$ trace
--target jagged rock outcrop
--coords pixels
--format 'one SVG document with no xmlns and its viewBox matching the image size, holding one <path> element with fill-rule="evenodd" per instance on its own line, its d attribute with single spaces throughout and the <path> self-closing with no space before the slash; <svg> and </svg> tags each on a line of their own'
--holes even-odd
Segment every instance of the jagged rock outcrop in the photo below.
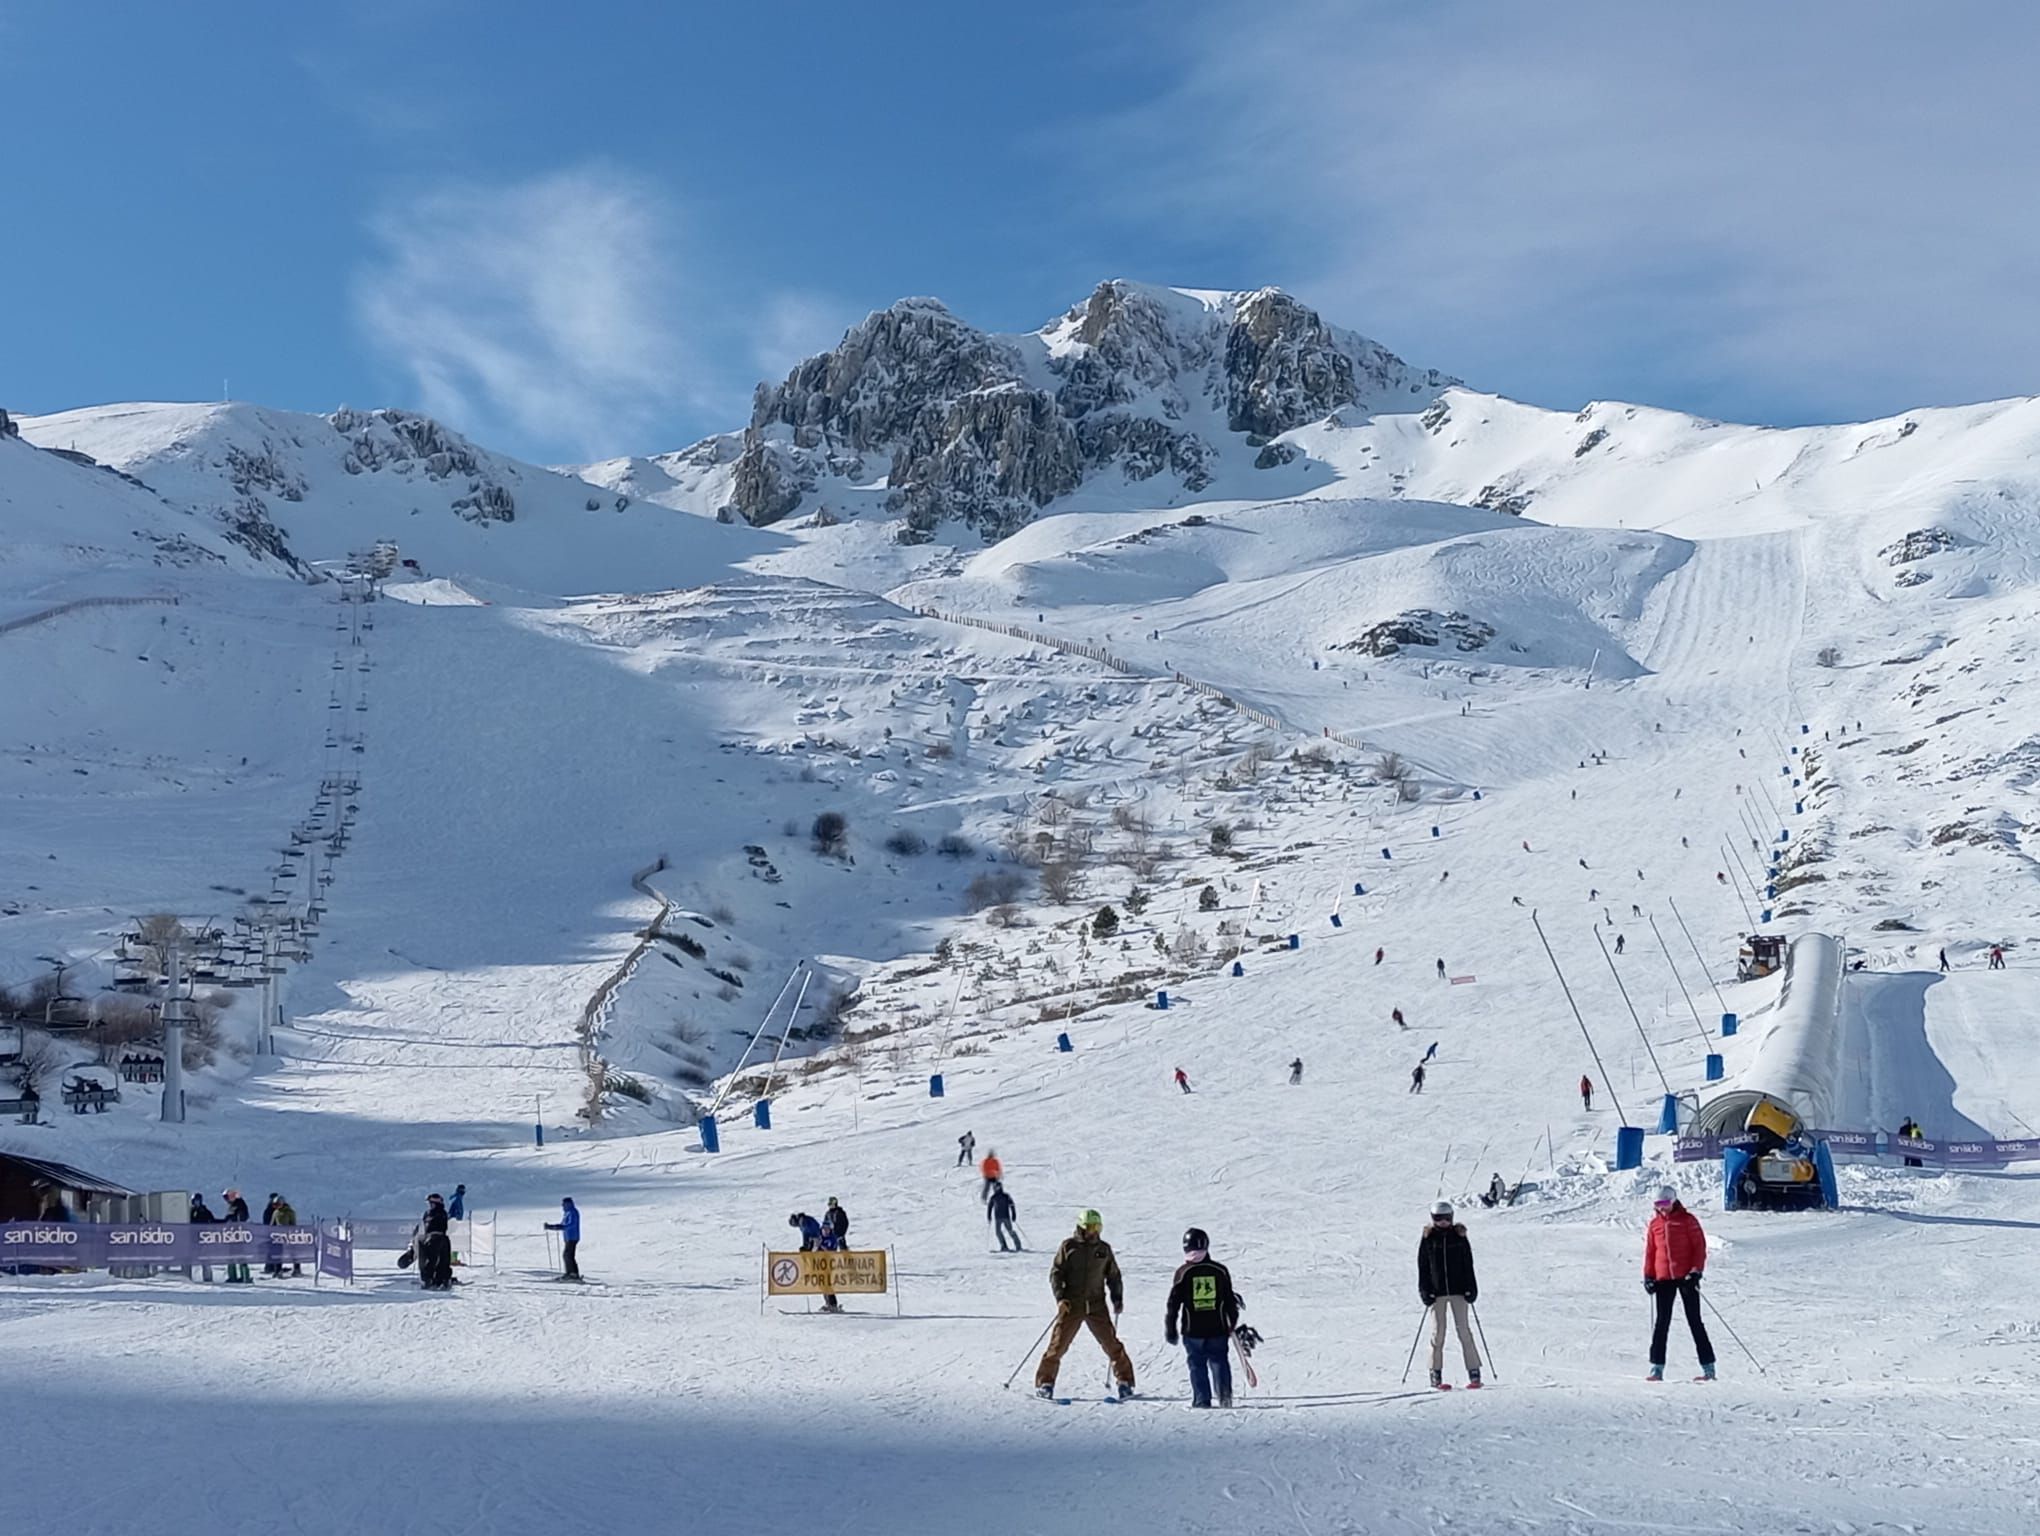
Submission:
<svg viewBox="0 0 2040 1536">
<path fill-rule="evenodd" d="M 1240 437 L 1263 469 L 1292 461 L 1298 450 L 1267 441 L 1346 406 L 1409 405 L 1457 381 L 1410 368 L 1376 343 L 1327 325 L 1315 312 L 1276 288 L 1244 294 L 1194 294 L 1109 281 L 1043 330 L 1024 336 L 992 336 L 971 328 L 933 298 L 905 299 L 854 327 L 834 350 L 803 361 L 780 384 L 759 386 L 721 515 L 761 525 L 792 515 L 824 476 L 857 476 L 881 456 L 888 466 L 889 507 L 904 518 L 903 539 L 925 539 L 946 519 L 968 524 L 989 539 L 1002 537 L 1100 474 L 1135 480 L 1169 474 L 1190 494 L 1211 485 L 1229 441 Z"/>
<path fill-rule="evenodd" d="M 348 440 L 349 448 L 342 467 L 351 475 L 389 470 L 404 475 L 417 470 L 433 481 L 466 477 L 466 492 L 450 503 L 455 513 L 472 522 L 513 522 L 517 505 L 510 488 L 491 475 L 487 462 L 469 441 L 430 417 L 388 408 L 363 412 L 344 407 L 328 418 L 335 431 Z"/>
<path fill-rule="evenodd" d="M 1482 649 L 1495 637 L 1495 627 L 1459 611 L 1444 613 L 1420 609 L 1405 611 L 1395 617 L 1374 624 L 1353 639 L 1336 648 L 1378 657 L 1392 657 L 1409 648 L 1437 649 L 1447 644 L 1464 653 Z"/>
</svg>

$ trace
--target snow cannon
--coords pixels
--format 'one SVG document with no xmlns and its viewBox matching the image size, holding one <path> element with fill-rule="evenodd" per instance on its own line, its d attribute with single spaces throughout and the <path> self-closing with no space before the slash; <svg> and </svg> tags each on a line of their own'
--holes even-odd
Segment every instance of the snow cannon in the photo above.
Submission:
<svg viewBox="0 0 2040 1536">
<path fill-rule="evenodd" d="M 1797 1115 L 1779 1100 L 1764 1095 L 1749 1109 L 1745 1129 L 1756 1138 L 1754 1145 L 1725 1149 L 1723 1156 L 1723 1196 L 1725 1209 L 1788 1211 L 1835 1209 L 1838 1205 L 1838 1189 L 1832 1157 L 1825 1141 L 1811 1137 Z"/>
<path fill-rule="evenodd" d="M 1770 975 L 1780 969 L 1784 962 L 1786 942 L 1783 936 L 1752 934 L 1745 939 L 1739 950 L 1737 961 L 1737 981 L 1745 982 Z"/>
</svg>

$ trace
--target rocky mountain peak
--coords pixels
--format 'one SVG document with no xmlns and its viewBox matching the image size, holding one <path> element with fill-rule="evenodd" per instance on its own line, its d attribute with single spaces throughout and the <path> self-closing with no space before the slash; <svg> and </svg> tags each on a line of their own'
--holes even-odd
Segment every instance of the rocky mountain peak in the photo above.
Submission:
<svg viewBox="0 0 2040 1536">
<path fill-rule="evenodd" d="M 1168 473 L 1192 494 L 1209 486 L 1225 457 L 1349 405 L 1410 404 L 1456 381 L 1411 369 L 1379 344 L 1328 325 L 1316 312 L 1280 289 L 1208 294 L 1111 279 L 1042 330 L 1023 336 L 990 335 L 968 325 L 937 300 L 913 297 L 871 314 L 830 351 L 802 361 L 780 384 L 759 386 L 723 515 L 760 525 L 792 514 L 827 475 L 868 479 L 872 459 L 885 456 L 891 508 L 906 518 L 905 539 L 927 538 L 943 521 L 961 521 L 996 539 L 1102 474 L 1136 481 Z M 1292 454 L 1262 452 L 1262 467 L 1285 463 Z"/>
</svg>

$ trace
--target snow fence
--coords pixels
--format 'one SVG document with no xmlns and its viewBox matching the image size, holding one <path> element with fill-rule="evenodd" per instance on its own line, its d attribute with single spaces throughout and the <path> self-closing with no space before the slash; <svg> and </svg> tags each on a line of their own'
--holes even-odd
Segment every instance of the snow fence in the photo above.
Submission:
<svg viewBox="0 0 2040 1536">
<path fill-rule="evenodd" d="M 1837 1124 L 1838 1088 L 1843 1066 L 1839 1001 L 1844 969 L 1843 943 L 1837 936 L 1807 933 L 1792 941 L 1787 954 L 1781 995 L 1769 1027 L 1735 1086 L 1701 1105 L 1693 1129 L 1716 1135 L 1744 1130 L 1750 1110 L 1767 1098 L 1786 1107 L 1808 1128 L 1825 1128 Z"/>
</svg>

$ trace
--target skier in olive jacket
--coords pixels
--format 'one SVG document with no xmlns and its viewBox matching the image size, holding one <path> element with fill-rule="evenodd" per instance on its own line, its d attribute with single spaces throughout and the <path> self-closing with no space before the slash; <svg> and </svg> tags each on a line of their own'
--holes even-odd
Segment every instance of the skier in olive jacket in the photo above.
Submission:
<svg viewBox="0 0 2040 1536">
<path fill-rule="evenodd" d="M 1058 1311 L 1035 1375 L 1036 1395 L 1052 1398 L 1060 1362 L 1079 1331 L 1087 1327 L 1109 1359 L 1120 1398 L 1132 1396 L 1135 1382 L 1134 1365 L 1116 1333 L 1114 1319 L 1123 1309 L 1124 1296 L 1122 1276 L 1112 1250 L 1101 1238 L 1102 1218 L 1094 1208 L 1081 1213 L 1075 1233 L 1061 1244 L 1052 1262 L 1050 1280 Z"/>
<path fill-rule="evenodd" d="M 1201 1228 L 1191 1227 L 1183 1238 L 1185 1261 L 1175 1273 L 1165 1312 L 1165 1340 L 1172 1345 L 1178 1342 L 1179 1327 L 1188 1362 L 1193 1408 L 1211 1408 L 1214 1376 L 1219 1407 L 1232 1407 L 1232 1379 L 1228 1345 L 1238 1321 L 1240 1303 L 1226 1266 L 1209 1257 L 1209 1238 Z"/>
<path fill-rule="evenodd" d="M 1468 1320 L 1469 1308 L 1477 1301 L 1478 1288 L 1470 1244 L 1464 1226 L 1455 1221 L 1452 1203 L 1441 1199 L 1432 1206 L 1431 1222 L 1421 1235 L 1417 1255 L 1418 1290 L 1423 1304 L 1432 1313 L 1433 1325 L 1430 1358 L 1430 1385 L 1435 1388 L 1443 1388 L 1442 1369 L 1448 1313 L 1460 1341 L 1470 1389 L 1482 1386 L 1482 1364 Z"/>
<path fill-rule="evenodd" d="M 1654 1202 L 1655 1214 L 1646 1232 L 1642 1286 L 1655 1299 L 1655 1319 L 1651 1343 L 1648 1381 L 1662 1381 L 1674 1298 L 1682 1301 L 1704 1381 L 1716 1378 L 1716 1358 L 1701 1313 L 1700 1286 L 1706 1259 L 1706 1239 L 1701 1225 L 1678 1200 L 1675 1187 L 1668 1185 L 1661 1187 Z"/>
</svg>

